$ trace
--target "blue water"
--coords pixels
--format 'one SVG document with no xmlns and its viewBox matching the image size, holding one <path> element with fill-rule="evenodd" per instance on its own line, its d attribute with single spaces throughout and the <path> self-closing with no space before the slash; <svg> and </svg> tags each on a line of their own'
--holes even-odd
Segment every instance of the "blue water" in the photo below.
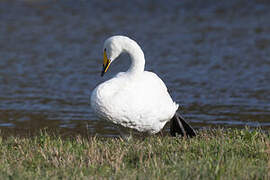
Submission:
<svg viewBox="0 0 270 180">
<path fill-rule="evenodd" d="M 14 1 L 0 1 L 0 129 L 7 129 L 12 128 L 29 130 L 47 127 L 78 131 L 87 129 L 91 134 L 109 135 L 117 133 L 108 122 L 101 121 L 95 117 L 90 107 L 89 101 L 91 92 L 97 84 L 111 77 L 119 71 L 125 71 L 129 65 L 128 56 L 122 56 L 111 67 L 105 78 L 99 77 L 102 65 L 102 48 L 104 40 L 110 36 L 118 34 L 126 35 L 134 39 L 141 45 L 146 57 L 146 69 L 156 72 L 165 82 L 174 100 L 182 105 L 182 113 L 194 128 L 215 127 L 242 127 L 247 126 L 269 128 L 270 124 L 270 2 L 261 0 L 255 1 L 232 0 L 228 1 L 193 0 L 175 1 L 145 1 L 141 0 L 129 2 L 121 0 L 116 2 L 111 1 L 85 0 L 49 1 L 45 0 L 35 1 L 14 0 Z"/>
</svg>

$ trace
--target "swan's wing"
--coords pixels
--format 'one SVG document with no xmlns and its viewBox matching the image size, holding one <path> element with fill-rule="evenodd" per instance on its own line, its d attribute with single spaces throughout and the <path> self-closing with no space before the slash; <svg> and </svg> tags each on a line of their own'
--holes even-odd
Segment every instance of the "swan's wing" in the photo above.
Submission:
<svg viewBox="0 0 270 180">
<path fill-rule="evenodd" d="M 149 94 L 153 94 L 154 97 L 152 98 L 156 98 L 160 100 L 158 101 L 163 100 L 161 101 L 162 103 L 169 102 L 169 103 L 173 102 L 173 101 L 165 84 L 156 74 L 151 72 L 145 71 L 145 73 L 144 77 L 145 81 L 144 81 L 145 86 L 148 86 L 148 90 L 152 92 L 148 92 Z"/>
<path fill-rule="evenodd" d="M 178 104 L 175 103 L 172 99 L 167 90 L 167 88 L 163 81 L 155 74 L 151 72 L 149 72 L 145 71 L 141 79 L 139 79 L 139 82 L 134 82 L 134 87 L 130 86 L 131 88 L 130 90 L 129 88 L 130 94 L 134 94 L 132 97 L 131 101 L 133 102 L 131 106 L 134 106 L 134 109 L 139 109 L 140 113 L 142 117 L 151 119 L 155 119 L 159 121 L 167 121 L 171 118 L 172 118 L 174 114 L 178 108 Z"/>
<path fill-rule="evenodd" d="M 163 91 L 166 92 L 168 91 L 166 86 L 164 82 L 154 73 L 153 72 L 145 71 L 144 74 L 145 74 L 145 78 L 147 78 L 147 81 L 152 82 L 155 87 L 158 88 Z"/>
</svg>

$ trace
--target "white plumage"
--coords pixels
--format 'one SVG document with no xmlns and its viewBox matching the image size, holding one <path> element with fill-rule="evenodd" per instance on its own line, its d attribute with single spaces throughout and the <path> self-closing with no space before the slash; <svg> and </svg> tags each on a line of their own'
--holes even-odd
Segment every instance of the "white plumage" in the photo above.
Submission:
<svg viewBox="0 0 270 180">
<path fill-rule="evenodd" d="M 145 61 L 144 54 L 139 45 L 133 40 L 124 36 L 112 36 L 104 42 L 104 72 L 106 72 L 110 63 L 114 61 L 121 53 L 127 53 L 130 57 L 131 61 L 131 65 L 128 71 L 119 73 L 113 78 L 98 85 L 93 91 L 91 97 L 91 106 L 94 111 L 100 118 L 111 121 L 117 124 L 119 124 L 125 127 L 133 128 L 141 132 L 147 132 L 153 134 L 159 132 L 167 122 L 171 120 L 175 114 L 178 108 L 178 104 L 175 103 L 170 96 L 164 83 L 156 74 L 144 70 Z"/>
</svg>

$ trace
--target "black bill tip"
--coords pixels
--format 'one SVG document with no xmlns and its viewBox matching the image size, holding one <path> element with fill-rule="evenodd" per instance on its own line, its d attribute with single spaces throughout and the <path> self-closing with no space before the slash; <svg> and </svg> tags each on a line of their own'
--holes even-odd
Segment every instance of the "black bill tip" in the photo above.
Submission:
<svg viewBox="0 0 270 180">
<path fill-rule="evenodd" d="M 101 77 L 103 77 L 105 73 L 105 69 L 104 66 L 101 73 Z"/>
</svg>

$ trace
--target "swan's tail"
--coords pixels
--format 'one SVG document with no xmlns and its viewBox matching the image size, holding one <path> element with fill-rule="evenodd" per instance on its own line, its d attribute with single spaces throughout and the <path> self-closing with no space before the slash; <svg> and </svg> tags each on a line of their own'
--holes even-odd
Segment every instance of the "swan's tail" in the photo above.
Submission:
<svg viewBox="0 0 270 180">
<path fill-rule="evenodd" d="M 196 134 L 194 130 L 184 119 L 180 114 L 176 112 L 174 116 L 171 120 L 170 131 L 170 133 L 172 136 L 176 136 L 177 134 L 185 137 L 192 137 L 196 136 Z"/>
</svg>

